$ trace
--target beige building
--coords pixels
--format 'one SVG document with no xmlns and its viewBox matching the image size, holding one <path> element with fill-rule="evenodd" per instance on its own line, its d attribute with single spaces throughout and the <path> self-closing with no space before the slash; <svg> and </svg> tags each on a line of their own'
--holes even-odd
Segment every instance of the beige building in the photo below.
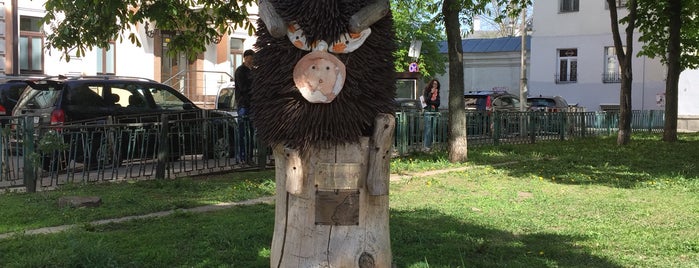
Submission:
<svg viewBox="0 0 699 268">
<path fill-rule="evenodd" d="M 156 25 L 151 24 L 135 25 L 134 32 L 143 46 L 139 47 L 124 38 L 124 42 L 113 42 L 109 49 L 94 48 L 83 57 L 72 57 L 67 63 L 59 51 L 48 51 L 44 50 L 45 33 L 50 31 L 50 27 L 46 26 L 41 27 L 36 24 L 45 14 L 43 7 L 45 0 L 20 0 L 0 1 L 0 27 L 0 59 L 5 63 L 0 66 L 0 75 L 9 76 L 25 76 L 84 75 L 111 75 L 143 77 L 166 83 L 183 93 L 201 107 L 212 108 L 218 87 L 230 81 L 236 67 L 242 63 L 242 54 L 245 49 L 251 49 L 255 41 L 255 36 L 249 36 L 246 30 L 240 30 L 230 34 L 223 35 L 220 42 L 208 46 L 206 52 L 200 54 L 194 62 L 188 62 L 183 55 L 169 57 L 167 51 L 172 33 L 159 31 Z M 248 7 L 250 21 L 255 25 L 257 18 L 257 6 Z"/>
</svg>

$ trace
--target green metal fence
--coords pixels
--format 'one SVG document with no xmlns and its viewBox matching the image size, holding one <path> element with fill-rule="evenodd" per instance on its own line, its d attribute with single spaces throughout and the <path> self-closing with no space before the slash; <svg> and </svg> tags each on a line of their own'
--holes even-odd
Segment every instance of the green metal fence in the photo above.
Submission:
<svg viewBox="0 0 699 268">
<path fill-rule="evenodd" d="M 64 184 L 138 179 L 164 179 L 212 173 L 217 172 L 266 168 L 270 161 L 267 147 L 259 145 L 253 131 L 239 131 L 241 124 L 250 130 L 249 121 L 234 117 L 214 117 L 210 110 L 193 112 L 177 112 L 168 114 L 110 117 L 58 126 L 35 126 L 33 117 L 15 117 L 0 131 L 0 155 L 3 159 L 0 175 L 0 191 L 12 190 L 31 191 L 53 188 Z M 247 156 L 244 160 L 238 158 L 243 154 Z M 243 140 L 241 134 L 247 136 Z"/>
<path fill-rule="evenodd" d="M 580 137 L 606 135 L 614 135 L 618 130 L 619 112 L 506 112 L 466 111 L 466 122 L 469 147 L 485 145 L 514 144 L 533 143 L 544 140 L 562 140 Z M 431 149 L 442 149 L 446 148 L 448 133 L 448 113 L 444 111 L 440 112 L 422 112 L 404 111 L 396 113 L 396 123 L 395 154 L 403 155 L 418 151 L 425 150 L 425 139 L 430 139 L 430 135 L 425 135 L 425 127 L 433 132 L 431 136 Z M 632 112 L 632 132 L 638 132 L 659 133 L 663 131 L 664 117 L 664 111 L 656 110 L 643 111 L 637 110 Z"/>
<path fill-rule="evenodd" d="M 10 119 L 0 132 L 0 192 L 10 190 L 30 191 L 53 188 L 64 184 L 136 179 L 163 179 L 197 175 L 217 172 L 267 168 L 272 160 L 267 147 L 261 146 L 248 122 L 235 117 L 212 117 L 210 111 L 105 118 L 73 124 L 48 127 L 35 127 L 33 117 L 4 117 L 0 119 Z M 567 113 L 527 112 L 469 112 L 465 115 L 469 146 L 534 143 L 544 140 L 562 140 L 580 137 L 616 134 L 619 114 L 617 112 L 571 112 Z M 403 155 L 422 150 L 428 145 L 433 150 L 445 150 L 448 138 L 448 112 L 397 112 L 396 117 L 394 155 Z M 634 132 L 663 132 L 664 111 L 633 111 L 632 128 Z M 241 152 L 248 156 L 247 162 L 236 161 Z M 239 131 L 241 126 L 246 126 L 247 131 Z"/>
</svg>

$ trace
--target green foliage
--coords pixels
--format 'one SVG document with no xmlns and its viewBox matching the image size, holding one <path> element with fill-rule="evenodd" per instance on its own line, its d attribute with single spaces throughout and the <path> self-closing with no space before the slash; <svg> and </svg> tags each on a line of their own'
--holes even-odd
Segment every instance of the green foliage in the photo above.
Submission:
<svg viewBox="0 0 699 268">
<path fill-rule="evenodd" d="M 507 19 L 514 19 L 525 9 L 532 4 L 532 0 L 456 0 L 452 1 L 441 1 L 450 3 L 453 5 L 453 9 L 459 11 L 459 19 L 461 23 L 467 26 L 471 26 L 475 17 L 479 15 L 484 15 L 493 16 L 493 20 L 496 22 L 500 22 Z M 443 13 L 438 16 L 439 21 L 444 21 Z"/>
<path fill-rule="evenodd" d="M 44 134 L 41 138 L 38 143 L 38 150 L 41 152 L 50 153 L 48 152 L 67 150 L 69 145 L 65 143 L 62 136 L 57 132 L 52 130 Z"/>
<path fill-rule="evenodd" d="M 71 55 L 84 56 L 87 50 L 91 50 L 96 47 L 108 47 L 110 41 L 122 41 L 125 37 L 131 42 L 139 46 L 141 42 L 134 33 L 125 36 L 128 31 L 137 31 L 133 26 L 149 23 L 151 28 L 155 27 L 162 32 L 173 33 L 169 47 L 171 54 L 184 53 L 192 61 L 197 55 L 206 50 L 206 45 L 216 42 L 225 33 L 230 33 L 235 26 L 254 28 L 247 19 L 248 14 L 246 8 L 253 0 L 231 1 L 193 1 L 165 0 L 153 1 L 131 0 L 106 0 L 102 1 L 86 0 L 47 0 L 45 5 L 46 13 L 42 23 L 50 25 L 51 30 L 47 36 L 46 49 L 59 49 L 69 62 Z"/>
<path fill-rule="evenodd" d="M 638 40 L 644 43 L 638 54 L 639 56 L 643 55 L 653 58 L 659 58 L 663 63 L 667 63 L 669 35 L 667 28 L 669 24 L 669 16 L 666 11 L 668 4 L 667 0 L 660 1 L 656 0 L 637 0 L 638 4 L 638 13 L 636 25 L 641 34 Z M 697 52 L 699 49 L 699 20 L 696 19 L 699 14 L 699 1 L 695 0 L 681 1 L 682 5 L 682 12 L 681 14 L 682 24 L 680 32 L 681 52 L 680 64 L 683 69 L 699 68 L 699 55 Z"/>
<path fill-rule="evenodd" d="M 422 77 L 427 80 L 439 74 L 445 73 L 445 69 L 446 55 L 439 53 L 438 43 L 445 39 L 443 26 L 437 23 L 430 14 L 429 7 L 426 2 L 418 1 L 419 2 L 411 1 L 410 3 L 398 0 L 392 0 L 391 2 L 395 33 L 396 33 L 396 42 L 398 49 L 394 52 L 396 72 L 407 72 L 410 62 L 417 62 L 419 67 L 419 71 Z M 421 53 L 418 59 L 407 56 L 412 40 L 417 40 L 422 41 Z"/>
</svg>

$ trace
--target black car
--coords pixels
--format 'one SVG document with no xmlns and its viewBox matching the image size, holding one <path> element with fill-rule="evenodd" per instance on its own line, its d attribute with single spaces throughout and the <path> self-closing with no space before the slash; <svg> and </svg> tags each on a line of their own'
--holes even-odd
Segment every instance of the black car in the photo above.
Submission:
<svg viewBox="0 0 699 268">
<path fill-rule="evenodd" d="M 12 111 L 16 105 L 19 98 L 23 91 L 27 86 L 27 82 L 20 80 L 10 80 L 1 84 L 0 85 L 0 116 L 12 116 Z M 2 126 L 5 126 L 9 121 L 9 119 L 1 119 Z"/>
<path fill-rule="evenodd" d="M 103 76 L 56 77 L 27 82 L 28 87 L 21 96 L 13 114 L 15 116 L 33 116 L 38 139 L 52 131 L 66 131 L 71 125 L 88 123 L 97 126 L 110 123 L 119 124 L 145 125 L 159 122 L 162 114 L 172 115 L 179 123 L 179 130 L 187 136 L 176 139 L 169 145 L 173 152 L 171 156 L 176 158 L 178 155 L 203 153 L 202 137 L 195 137 L 205 132 L 199 130 L 203 111 L 179 92 L 168 86 L 149 79 L 129 77 Z M 119 146 L 121 151 L 116 154 L 120 159 L 125 158 L 152 156 L 156 153 L 155 145 L 160 139 L 152 134 L 141 135 L 135 138 L 125 130 L 120 134 L 132 136 L 117 137 L 124 143 Z M 84 163 L 95 162 L 100 156 L 98 151 L 91 148 L 99 148 L 105 140 L 104 134 L 88 136 L 80 134 L 71 138 L 77 149 L 72 160 Z M 217 117 L 227 121 L 227 113 L 211 113 L 210 117 Z M 206 150 L 210 157 L 214 155 L 213 149 L 215 141 L 211 141 Z M 229 135 L 220 135 L 226 138 L 226 144 L 230 140 Z M 232 146 L 222 146 L 229 150 Z M 74 142 L 76 136 L 81 140 Z"/>
<path fill-rule="evenodd" d="M 544 96 L 540 95 L 537 97 L 527 97 L 527 105 L 531 111 L 536 111 L 559 112 L 564 112 L 568 111 L 569 106 L 567 101 L 563 97 L 559 96 Z"/>
<path fill-rule="evenodd" d="M 570 110 L 568 103 L 562 96 L 544 96 L 540 95 L 536 97 L 527 97 L 527 103 L 530 111 L 537 112 L 537 113 L 533 115 L 533 122 L 536 130 L 551 133 L 557 133 L 559 134 L 565 130 L 567 122 L 568 116 L 565 112 L 569 112 Z"/>
<path fill-rule="evenodd" d="M 520 102 L 517 96 L 506 91 L 496 90 L 487 90 L 485 91 L 470 91 L 464 94 L 465 108 L 469 111 L 467 121 L 469 134 L 478 135 L 491 134 L 495 131 L 497 127 L 501 134 L 519 133 L 519 122 L 516 120 L 508 120 L 504 117 L 498 120 L 493 116 L 492 112 L 517 112 L 520 108 Z M 499 124 L 495 124 L 496 120 Z"/>
<path fill-rule="evenodd" d="M 396 107 L 395 107 L 397 112 L 418 112 L 422 111 L 423 108 L 421 104 L 420 100 L 409 98 L 396 98 L 394 101 Z"/>
</svg>

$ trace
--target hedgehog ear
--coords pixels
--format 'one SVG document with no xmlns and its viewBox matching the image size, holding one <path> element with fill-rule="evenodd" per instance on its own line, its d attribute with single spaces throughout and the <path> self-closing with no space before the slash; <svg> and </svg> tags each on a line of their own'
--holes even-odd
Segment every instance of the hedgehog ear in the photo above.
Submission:
<svg viewBox="0 0 699 268">
<path fill-rule="evenodd" d="M 361 9 L 350 18 L 348 28 L 351 33 L 359 33 L 368 28 L 376 22 L 385 16 L 389 12 L 390 8 L 389 4 L 389 0 L 375 0 L 374 2 L 366 6 Z"/>
<path fill-rule="evenodd" d="M 259 14 L 260 18 L 265 24 L 270 34 L 275 38 L 279 38 L 285 36 L 287 33 L 287 28 L 285 23 L 281 16 L 277 12 L 272 4 L 265 0 L 259 0 L 258 2 Z"/>
</svg>

